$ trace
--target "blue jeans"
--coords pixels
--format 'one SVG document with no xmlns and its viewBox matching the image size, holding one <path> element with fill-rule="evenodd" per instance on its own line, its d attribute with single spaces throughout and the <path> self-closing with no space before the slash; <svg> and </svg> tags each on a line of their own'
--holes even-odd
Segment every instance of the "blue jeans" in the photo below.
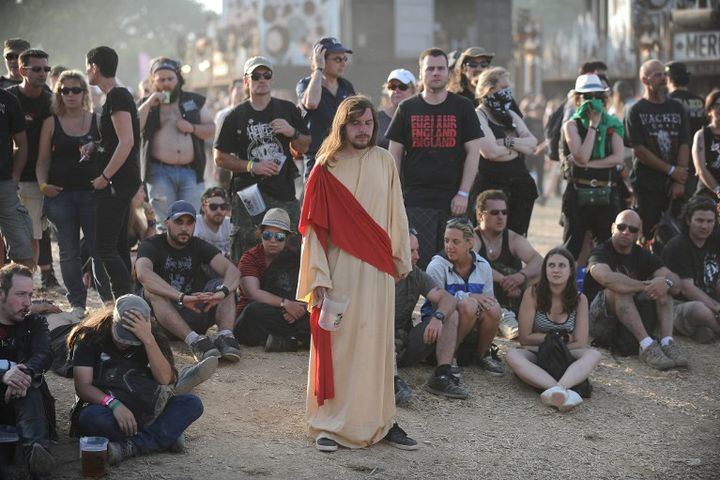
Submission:
<svg viewBox="0 0 720 480">
<path fill-rule="evenodd" d="M 196 172 L 190 165 L 176 166 L 168 165 L 153 161 L 149 161 L 147 165 L 146 178 L 149 200 L 155 212 L 159 227 L 163 228 L 163 223 L 167 216 L 167 211 L 170 205 L 178 200 L 185 200 L 192 204 L 195 208 L 199 209 L 201 197 L 205 190 L 204 182 L 197 182 Z"/>
<path fill-rule="evenodd" d="M 121 431 L 111 410 L 103 406 L 97 405 L 86 406 L 80 413 L 78 424 L 81 435 L 86 436 L 99 436 L 107 438 L 111 441 L 117 441 L 128 440 L 133 443 L 139 454 L 168 450 L 190 425 L 203 414 L 203 406 L 200 398 L 193 394 L 182 394 L 173 396 L 169 399 L 164 410 L 152 424 L 139 427 L 136 435 L 128 437 Z"/>
<path fill-rule="evenodd" d="M 67 299 L 72 307 L 86 307 L 87 291 L 82 281 L 83 269 L 81 253 L 80 230 L 82 230 L 87 248 L 92 259 L 93 271 L 100 296 L 104 301 L 112 300 L 108 276 L 104 269 L 100 267 L 100 259 L 95 252 L 95 196 L 93 191 L 77 191 L 65 190 L 53 198 L 46 197 L 44 203 L 47 216 L 57 229 L 61 271 L 63 280 L 68 291 Z"/>
</svg>

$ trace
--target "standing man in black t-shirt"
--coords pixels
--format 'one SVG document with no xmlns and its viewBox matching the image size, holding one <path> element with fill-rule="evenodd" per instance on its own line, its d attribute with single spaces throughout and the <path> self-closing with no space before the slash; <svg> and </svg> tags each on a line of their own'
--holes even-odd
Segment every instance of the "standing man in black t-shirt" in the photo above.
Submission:
<svg viewBox="0 0 720 480">
<path fill-rule="evenodd" d="M 301 154 L 307 151 L 311 141 L 308 130 L 295 106 L 290 102 L 272 97 L 273 66 L 269 60 L 258 55 L 247 60 L 244 70 L 244 83 L 249 92 L 250 98 L 233 109 L 225 118 L 215 141 L 215 164 L 234 173 L 231 181 L 232 203 L 231 259 L 237 263 L 244 252 L 259 243 L 256 228 L 262 219 L 264 211 L 252 216 L 236 192 L 257 184 L 267 209 L 280 207 L 290 215 L 292 228 L 296 229 L 299 221 L 300 205 L 296 197 L 295 179 L 300 175 L 293 161 L 290 146 Z"/>
<path fill-rule="evenodd" d="M 404 199 L 409 223 L 418 229 L 421 255 L 418 265 L 424 269 L 435 254 L 443 248 L 443 236 L 447 217 L 464 215 L 467 208 L 469 191 L 478 169 L 480 139 L 483 135 L 472 102 L 462 96 L 448 92 L 447 87 L 449 76 L 447 55 L 440 48 L 431 48 L 422 52 L 419 59 L 420 75 L 424 88 L 421 93 L 402 102 L 398 107 L 385 136 L 390 140 L 389 150 L 394 157 L 403 182 Z"/>
<path fill-rule="evenodd" d="M 349 59 L 348 54 L 353 54 L 352 50 L 341 44 L 336 38 L 326 37 L 320 40 L 314 45 L 311 60 L 311 75 L 298 81 L 296 88 L 297 99 L 302 111 L 302 116 L 308 127 L 311 137 L 311 143 L 305 155 L 305 167 L 304 178 L 307 179 L 315 163 L 315 156 L 320 146 L 329 133 L 338 107 L 344 99 L 355 94 L 354 85 L 343 77 Z"/>
<path fill-rule="evenodd" d="M 118 54 L 110 47 L 102 46 L 90 50 L 86 57 L 86 68 L 89 84 L 97 86 L 107 95 L 100 120 L 100 141 L 96 148 L 100 154 L 91 157 L 97 164 L 98 176 L 90 182 L 96 192 L 96 253 L 100 258 L 109 277 L 114 298 L 131 293 L 132 283 L 130 273 L 131 267 L 127 234 L 130 204 L 140 185 L 138 153 L 140 144 L 140 133 L 137 109 L 132 95 L 126 88 L 118 86 L 115 76 L 118 64 Z M 91 143 L 81 147 L 81 154 L 90 157 L 96 145 Z"/>
<path fill-rule="evenodd" d="M 216 248 L 207 242 L 193 236 L 196 219 L 196 212 L 193 206 L 185 201 L 180 200 L 170 205 L 165 223 L 166 232 L 146 239 L 140 244 L 136 265 L 137 277 L 143 288 L 143 295 L 151 305 L 158 322 L 171 336 L 183 340 L 189 347 L 196 360 L 200 362 L 209 357 L 215 357 L 237 362 L 240 358 L 239 345 L 233 334 L 235 315 L 235 291 L 239 286 L 240 274 L 237 268 Z M 204 334 L 214 323 L 218 328 L 218 335 L 214 342 Z M 208 280 L 203 273 L 202 266 L 208 266 L 220 277 Z"/>
<path fill-rule="evenodd" d="M 717 219 L 715 202 L 708 198 L 698 196 L 690 199 L 684 209 L 682 217 L 682 233 L 669 241 L 662 252 L 663 261 L 680 278 L 681 294 L 674 306 L 674 320 L 675 330 L 702 343 L 710 342 L 716 337 L 720 337 L 720 255 L 720 237 L 716 231 Z"/>
<path fill-rule="evenodd" d="M 612 237 L 594 248 L 590 256 L 583 290 L 591 304 L 589 309 L 590 335 L 598 339 L 600 329 L 611 323 L 620 322 L 639 343 L 639 359 L 651 367 L 661 370 L 677 367 L 687 367 L 688 362 L 683 352 L 673 340 L 672 295 L 680 292 L 679 278 L 664 266 L 660 258 L 636 244 L 643 223 L 637 213 L 631 210 L 624 210 L 618 214 L 611 228 Z M 656 311 L 661 335 L 660 344 L 651 337 L 644 324 L 638 309 L 639 302 L 653 302 Z"/>
<path fill-rule="evenodd" d="M 688 121 L 684 106 L 668 98 L 664 64 L 656 60 L 649 60 L 640 67 L 640 79 L 645 88 L 644 97 L 631 106 L 625 117 L 625 145 L 633 149 L 633 167 L 631 179 L 635 195 L 636 208 L 643 222 L 643 232 L 646 240 L 652 237 L 654 227 L 671 204 L 675 216 L 679 213 L 685 193 L 685 186 L 688 176 L 690 137 L 688 131 Z"/>
<path fill-rule="evenodd" d="M 18 38 L 4 40 L 4 50 L 3 48 L 7 76 L 0 76 L 0 89 L 4 89 L 21 83 L 23 79 L 20 73 L 19 66 L 19 56 L 22 52 L 31 48 L 30 43 L 25 40 Z"/>
</svg>

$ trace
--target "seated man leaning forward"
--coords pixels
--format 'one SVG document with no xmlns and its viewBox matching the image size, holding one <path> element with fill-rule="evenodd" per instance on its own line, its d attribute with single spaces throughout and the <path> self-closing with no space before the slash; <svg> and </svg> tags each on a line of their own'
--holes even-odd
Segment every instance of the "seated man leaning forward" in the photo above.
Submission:
<svg viewBox="0 0 720 480">
<path fill-rule="evenodd" d="M 57 439 L 55 425 L 49 419 L 54 420 L 54 402 L 42 376 L 52 363 L 47 321 L 44 316 L 30 312 L 33 284 L 32 272 L 26 267 L 16 264 L 10 264 L 0 269 L 0 378 L 0 420 L 3 424 L 15 426 L 30 473 L 40 475 L 51 474 L 56 463 L 48 451 L 51 437 Z M 52 416 L 45 415 L 48 408 L 52 409 Z"/>
<path fill-rule="evenodd" d="M 458 385 L 458 380 L 452 375 L 451 365 L 457 341 L 458 317 L 455 298 L 426 273 L 416 265 L 420 257 L 418 240 L 415 229 L 410 229 L 411 260 L 413 268 L 409 275 L 395 283 L 395 339 L 396 361 L 398 367 L 413 366 L 434 354 L 437 362 L 435 371 L 423 388 L 428 392 L 453 398 L 465 399 L 468 395 L 467 391 Z M 411 394 L 409 387 L 396 373 L 395 378 L 395 390 L 396 404 L 408 402 Z M 413 327 L 412 314 L 421 294 L 426 300 L 421 312 L 423 320 Z"/>
<path fill-rule="evenodd" d="M 639 360 L 652 367 L 661 370 L 677 367 L 688 367 L 687 357 L 673 340 L 673 308 L 672 295 L 680 292 L 679 278 L 664 266 L 660 258 L 640 247 L 637 243 L 642 224 L 640 216 L 632 210 L 625 210 L 619 213 L 611 227 L 611 238 L 597 246 L 591 253 L 588 263 L 588 274 L 585 280 L 585 292 L 590 300 L 590 333 L 597 341 L 601 331 L 611 324 L 619 321 L 639 343 Z M 650 336 L 639 312 L 639 305 L 648 301 L 654 305 L 660 329 L 661 339 L 659 343 Z"/>
<path fill-rule="evenodd" d="M 209 356 L 237 362 L 240 357 L 239 345 L 232 333 L 235 316 L 235 291 L 239 285 L 240 275 L 236 267 L 216 248 L 193 235 L 196 218 L 196 212 L 193 206 L 186 201 L 178 200 L 168 208 L 168 216 L 164 223 L 167 231 L 144 240 L 139 247 L 136 264 L 137 278 L 143 288 L 143 295 L 150 304 L 158 322 L 171 336 L 185 341 L 198 363 Z M 218 326 L 218 335 L 214 342 L 204 334 L 213 323 Z M 208 279 L 202 273 L 202 265 L 208 265 L 220 278 Z"/>
<path fill-rule="evenodd" d="M 68 349 L 72 354 L 73 376 L 77 399 L 71 414 L 71 435 L 100 436 L 108 439 L 108 464 L 114 465 L 129 457 L 161 451 L 181 452 L 184 448 L 184 431 L 204 413 L 201 400 L 193 394 L 173 394 L 172 386 L 177 377 L 170 343 L 161 330 L 151 322 L 149 305 L 139 296 L 128 294 L 117 299 L 114 309 L 108 308 L 99 311 L 73 329 L 68 338 Z"/>
<path fill-rule="evenodd" d="M 698 196 L 691 198 L 684 207 L 682 217 L 682 233 L 671 239 L 663 249 L 662 257 L 667 267 L 680 277 L 681 294 L 674 303 L 674 326 L 676 332 L 688 336 L 701 343 L 707 343 L 720 335 L 720 239 L 717 229 L 717 218 L 715 202 L 709 198 Z"/>
<path fill-rule="evenodd" d="M 235 337 L 243 344 L 251 346 L 265 345 L 265 351 L 296 351 L 299 345 L 308 348 L 310 340 L 309 314 L 305 303 L 295 300 L 300 262 L 299 253 L 287 245 L 292 232 L 290 217 L 284 209 L 272 208 L 267 211 L 261 223 L 261 243 L 251 248 L 243 254 L 238 265 L 241 275 L 241 286 L 237 308 L 239 314 L 234 331 Z"/>
<path fill-rule="evenodd" d="M 427 268 L 427 272 L 437 285 L 441 285 L 454 296 L 458 303 L 457 309 L 459 320 L 456 351 L 462 344 L 468 345 L 473 352 L 472 356 L 479 366 L 492 376 L 503 376 L 504 368 L 496 353 L 490 349 L 501 319 L 501 308 L 493 294 L 492 272 L 489 263 L 473 251 L 474 232 L 468 219 L 460 218 L 448 220 L 444 234 L 445 253 L 434 256 Z M 464 355 L 458 352 L 458 364 L 468 363 Z"/>
<path fill-rule="evenodd" d="M 499 330 L 500 334 L 509 340 L 518 336 L 518 328 L 517 315 L 523 293 L 528 285 L 536 283 L 539 277 L 542 258 L 526 238 L 507 228 L 508 216 L 507 195 L 501 190 L 486 190 L 477 197 L 475 211 L 477 222 L 475 244 L 475 251 L 489 262 L 492 269 L 494 294 L 502 309 L 502 318 Z"/>
</svg>

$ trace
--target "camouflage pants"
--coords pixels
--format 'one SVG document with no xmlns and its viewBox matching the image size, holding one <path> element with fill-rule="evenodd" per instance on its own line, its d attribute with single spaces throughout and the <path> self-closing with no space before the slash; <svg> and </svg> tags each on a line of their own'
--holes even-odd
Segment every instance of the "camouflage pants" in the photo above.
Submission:
<svg viewBox="0 0 720 480">
<path fill-rule="evenodd" d="M 233 225 L 230 236 L 231 240 L 231 246 L 230 255 L 233 262 L 237 264 L 243 253 L 259 243 L 259 230 L 258 228 L 268 208 L 280 208 L 286 211 L 289 215 L 293 229 L 293 233 L 297 233 L 297 229 L 300 213 L 300 202 L 296 199 L 283 201 L 275 199 L 267 195 L 262 195 L 267 208 L 265 212 L 251 217 L 237 194 L 232 194 L 232 211 L 231 220 Z M 300 242 L 300 235 L 291 235 L 290 240 L 291 244 L 299 248 Z"/>
</svg>

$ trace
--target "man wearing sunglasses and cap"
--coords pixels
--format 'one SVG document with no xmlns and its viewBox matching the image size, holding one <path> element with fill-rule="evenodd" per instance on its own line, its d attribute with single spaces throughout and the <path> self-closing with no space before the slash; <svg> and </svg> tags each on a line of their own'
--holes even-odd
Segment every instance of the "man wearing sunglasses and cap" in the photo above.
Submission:
<svg viewBox="0 0 720 480">
<path fill-rule="evenodd" d="M 630 355 L 636 347 L 633 339 L 639 343 L 639 360 L 653 368 L 660 370 L 688 367 L 688 360 L 682 350 L 673 340 L 673 305 L 672 296 L 680 293 L 680 279 L 665 266 L 659 257 L 640 247 L 637 243 L 642 227 L 641 217 L 634 210 L 624 210 L 618 214 L 612 226 L 612 237 L 595 247 L 590 256 L 583 290 L 589 303 L 590 334 L 598 346 L 609 348 L 620 355 Z M 653 339 L 655 322 L 658 326 L 660 342 Z"/>
<path fill-rule="evenodd" d="M 4 40 L 4 54 L 5 64 L 7 72 L 7 76 L 0 76 L 0 89 L 5 89 L 14 85 L 21 83 L 23 79 L 19 69 L 19 56 L 22 52 L 31 48 L 30 43 L 25 40 L 18 38 Z"/>
<path fill-rule="evenodd" d="M 307 129 L 295 105 L 288 101 L 272 97 L 273 67 L 267 57 L 255 56 L 245 62 L 243 82 L 249 93 L 249 99 L 238 105 L 225 117 L 214 146 L 214 156 L 216 165 L 231 171 L 232 213 L 231 258 L 236 263 L 245 251 L 257 244 L 256 226 L 262 218 L 258 215 L 252 216 L 236 192 L 257 186 L 267 208 L 282 208 L 290 214 L 292 224 L 296 229 L 300 212 L 300 205 L 296 197 L 295 179 L 300 175 L 293 161 L 291 149 L 301 153 L 307 151 L 310 141 Z"/>
<path fill-rule="evenodd" d="M 346 98 L 355 94 L 355 89 L 351 82 L 345 79 L 343 75 L 349 59 L 348 55 L 354 52 L 332 37 L 324 37 L 314 44 L 311 59 L 311 75 L 300 80 L 296 87 L 297 98 L 302 110 L 303 117 L 309 129 L 312 140 L 305 157 L 306 161 L 304 176 L 306 181 L 315 163 L 315 156 L 320 146 L 329 133 L 339 104 Z"/>
<path fill-rule="evenodd" d="M 206 98 L 196 93 L 186 92 L 182 89 L 184 82 L 178 61 L 165 57 L 160 57 L 151 62 L 150 79 L 152 93 L 141 102 L 138 111 L 142 141 L 141 146 L 141 176 L 147 182 L 149 200 L 158 218 L 165 218 L 168 206 L 177 200 L 185 200 L 197 207 L 204 189 L 204 175 L 206 159 L 204 142 L 215 135 L 215 126 L 212 116 L 206 105 Z"/>
<path fill-rule="evenodd" d="M 481 73 L 489 67 L 495 54 L 481 47 L 471 47 L 463 51 L 455 64 L 451 84 L 449 90 L 465 97 L 472 101 L 477 108 L 479 102 L 475 95 L 476 88 L 478 79 Z"/>
</svg>

